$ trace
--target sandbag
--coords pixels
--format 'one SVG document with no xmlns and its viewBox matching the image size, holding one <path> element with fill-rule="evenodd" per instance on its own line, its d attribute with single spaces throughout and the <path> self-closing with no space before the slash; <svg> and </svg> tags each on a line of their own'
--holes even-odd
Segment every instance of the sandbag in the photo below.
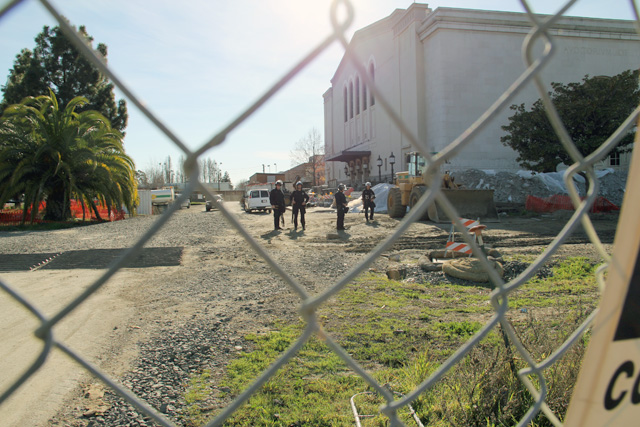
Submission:
<svg viewBox="0 0 640 427">
<path fill-rule="evenodd" d="M 445 274 L 461 279 L 476 282 L 488 282 L 490 281 L 488 273 L 484 269 L 478 259 L 472 258 L 459 258 L 443 263 L 442 270 Z M 489 263 L 497 272 L 501 279 L 504 275 L 504 270 L 502 264 L 496 261 L 489 261 Z"/>
</svg>

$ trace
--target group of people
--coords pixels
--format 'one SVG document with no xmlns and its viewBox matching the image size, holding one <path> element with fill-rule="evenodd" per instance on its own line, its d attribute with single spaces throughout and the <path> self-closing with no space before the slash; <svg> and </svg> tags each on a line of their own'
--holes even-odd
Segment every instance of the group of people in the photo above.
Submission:
<svg viewBox="0 0 640 427">
<path fill-rule="evenodd" d="M 294 230 L 297 230 L 298 226 L 298 215 L 300 215 L 300 223 L 304 231 L 305 229 L 305 220 L 306 206 L 309 200 L 309 196 L 302 189 L 302 184 L 299 180 L 295 185 L 295 189 L 291 195 L 291 201 L 293 216 Z M 270 201 L 274 215 L 274 230 L 283 230 L 280 226 L 281 222 L 284 222 L 284 214 L 286 209 L 285 198 L 282 189 L 282 180 L 276 180 L 275 187 L 270 193 Z"/>
<path fill-rule="evenodd" d="M 309 200 L 309 196 L 302 189 L 302 184 L 299 180 L 295 185 L 295 189 L 291 195 L 291 202 L 293 217 L 294 230 L 298 229 L 298 216 L 300 216 L 300 224 L 305 231 L 305 220 L 306 206 Z M 282 189 L 282 180 L 276 180 L 275 187 L 270 193 L 270 201 L 274 215 L 274 230 L 282 230 L 281 223 L 285 221 L 283 216 L 286 210 L 285 198 Z M 337 214 L 337 230 L 345 230 L 344 223 L 344 217 L 348 210 L 347 198 L 344 192 L 346 188 L 344 184 L 339 184 L 338 191 L 335 195 L 335 203 Z M 371 183 L 367 182 L 362 193 L 363 208 L 367 222 L 373 221 L 375 202 L 375 194 L 371 188 Z"/>
</svg>

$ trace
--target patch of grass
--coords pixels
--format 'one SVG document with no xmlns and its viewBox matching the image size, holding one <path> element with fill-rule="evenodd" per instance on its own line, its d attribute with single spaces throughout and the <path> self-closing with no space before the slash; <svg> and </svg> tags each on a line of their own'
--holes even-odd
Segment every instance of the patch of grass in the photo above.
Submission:
<svg viewBox="0 0 640 427">
<path fill-rule="evenodd" d="M 599 298 L 595 276 L 597 265 L 593 265 L 585 258 L 570 258 L 554 266 L 552 276 L 548 278 L 531 280 L 528 285 L 514 292 L 510 297 L 510 306 L 517 309 L 532 307 L 542 308 L 546 307 L 565 306 L 586 307 L 590 309 L 594 307 Z"/>
<path fill-rule="evenodd" d="M 325 332 L 380 383 L 399 393 L 408 394 L 427 379 L 457 350 L 484 326 L 494 312 L 489 301 L 491 291 L 481 285 L 421 284 L 392 281 L 381 275 L 363 274 L 319 309 L 317 314 Z M 225 425 L 284 426 L 351 426 L 355 423 L 348 400 L 357 393 L 358 413 L 376 415 L 362 422 L 367 426 L 386 426 L 389 420 L 378 411 L 384 401 L 376 394 L 358 394 L 372 391 L 371 387 L 351 370 L 321 339 L 314 337 L 289 362 L 226 421 Z M 516 424 L 534 402 L 517 377 L 516 372 L 526 365 L 497 325 L 432 387 L 418 396 L 412 403 L 423 424 L 434 426 L 470 425 L 479 426 L 503 426 Z M 541 361 L 555 350 L 589 313 L 598 298 L 593 274 L 596 268 L 583 258 L 571 258 L 557 264 L 549 278 L 537 278 L 509 295 L 510 310 L 508 316 L 520 340 L 535 360 Z M 243 391 L 301 335 L 303 324 L 285 324 L 276 332 L 260 336 L 251 334 L 245 337 L 253 343 L 253 350 L 245 353 L 228 365 L 225 378 L 216 386 L 229 388 L 227 398 L 233 398 Z M 561 418 L 567 406 L 588 338 L 584 338 L 545 373 L 549 391 L 547 402 Z M 207 376 L 202 376 L 191 385 L 188 395 L 196 403 L 207 392 Z M 191 425 L 201 425 L 206 421 L 195 403 L 189 413 Z M 532 426 L 551 426 L 543 415 L 537 415 Z M 405 424 L 414 425 L 405 407 L 400 413 Z"/>
<path fill-rule="evenodd" d="M 200 425 L 205 423 L 207 417 L 203 415 L 203 411 L 202 402 L 206 401 L 208 396 L 212 393 L 212 384 L 210 380 L 211 374 L 210 370 L 205 370 L 200 374 L 191 378 L 185 392 L 184 398 L 186 405 L 186 416 L 190 419 L 192 424 Z"/>
<path fill-rule="evenodd" d="M 578 279 L 583 279 L 592 278 L 596 270 L 597 266 L 592 264 L 587 258 L 581 257 L 577 257 L 575 258 L 571 258 L 553 267 L 553 275 L 555 281 L 564 281 L 568 280 L 572 282 Z"/>
<path fill-rule="evenodd" d="M 256 425 L 271 426 L 289 425 L 322 426 L 346 425 L 351 421 L 350 414 L 343 408 L 349 398 L 364 386 L 364 381 L 347 369 L 342 360 L 317 338 L 312 338 L 290 362 L 268 381 L 251 397 L 247 403 L 226 421 L 225 425 L 236 426 Z M 246 388 L 298 338 L 302 329 L 301 325 L 284 326 L 280 331 L 261 336 L 250 335 L 246 337 L 256 345 L 254 351 L 244 354 L 227 367 L 227 377 L 221 385 L 229 388 L 231 396 L 236 396 Z"/>
<path fill-rule="evenodd" d="M 435 325 L 435 329 L 442 332 L 442 338 L 448 339 L 457 338 L 464 340 L 474 335 L 483 325 L 479 322 L 457 321 L 452 321 L 454 322 L 440 323 Z"/>
</svg>

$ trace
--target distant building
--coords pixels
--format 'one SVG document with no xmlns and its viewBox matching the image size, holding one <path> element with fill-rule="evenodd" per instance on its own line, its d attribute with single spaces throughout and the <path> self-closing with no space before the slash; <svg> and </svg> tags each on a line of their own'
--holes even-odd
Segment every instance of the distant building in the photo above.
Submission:
<svg viewBox="0 0 640 427">
<path fill-rule="evenodd" d="M 433 11 L 425 4 L 413 3 L 406 9 L 397 9 L 387 17 L 357 31 L 350 43 L 351 48 L 371 79 L 412 133 L 428 144 L 430 152 L 437 153 L 457 138 L 492 105 L 526 70 L 520 49 L 531 27 L 527 14 L 448 8 L 439 8 Z M 366 181 L 390 181 L 392 168 L 396 171 L 407 170 L 406 155 L 414 149 L 380 106 L 356 69 L 347 58 L 343 57 L 324 96 L 326 175 L 329 185 L 339 182 L 356 186 Z M 540 74 L 545 84 L 579 82 L 586 76 L 612 76 L 626 70 L 638 68 L 640 61 L 640 44 L 632 21 L 570 17 L 563 17 L 556 22 L 551 32 L 556 52 Z M 530 82 L 525 88 L 513 97 L 497 116 L 472 139 L 471 143 L 446 166 L 451 172 L 473 168 L 500 171 L 518 171 L 517 153 L 499 142 L 504 133 L 501 128 L 513 113 L 507 105 L 524 103 L 529 108 L 540 96 Z M 624 154 L 611 156 L 601 167 L 627 168 L 629 159 Z M 541 42 L 533 50 L 538 57 L 541 53 Z M 395 159 L 395 165 L 390 163 L 392 152 Z"/>
<path fill-rule="evenodd" d="M 295 184 L 298 180 L 302 181 L 304 187 L 309 187 L 311 182 L 311 178 L 307 176 L 307 164 L 305 163 L 294 167 L 286 171 L 285 172 L 285 181 L 290 182 Z"/>
<path fill-rule="evenodd" d="M 254 173 L 249 179 L 248 185 L 275 183 L 275 181 L 280 180 L 285 181 L 285 173 Z"/>
<path fill-rule="evenodd" d="M 299 180 L 302 182 L 305 188 L 315 185 L 325 185 L 325 162 L 324 155 L 315 155 L 315 157 L 310 157 L 308 162 L 296 166 L 285 172 L 286 181 L 295 183 Z"/>
</svg>

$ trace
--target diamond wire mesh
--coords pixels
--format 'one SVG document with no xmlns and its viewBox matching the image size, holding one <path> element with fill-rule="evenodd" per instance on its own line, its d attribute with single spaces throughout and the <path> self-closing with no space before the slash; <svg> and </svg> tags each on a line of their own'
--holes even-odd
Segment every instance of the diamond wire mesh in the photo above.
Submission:
<svg viewBox="0 0 640 427">
<path fill-rule="evenodd" d="M 306 323 L 303 333 L 291 347 L 206 426 L 220 425 L 299 351 L 313 335 L 321 336 L 333 351 L 387 401 L 380 410 L 389 417 L 391 425 L 403 425 L 396 413 L 436 383 L 494 328 L 500 325 L 528 366 L 517 373 L 536 401 L 517 425 L 527 425 L 540 410 L 555 425 L 563 425 L 544 401 L 548 391 L 544 371 L 554 364 L 584 333 L 596 314 L 597 308 L 583 322 L 551 355 L 537 363 L 525 348 L 505 315 L 509 307 L 509 295 L 525 284 L 556 251 L 580 223 L 604 261 L 595 274 L 601 291 L 604 285 L 604 274 L 610 259 L 586 214 L 598 194 L 598 185 L 593 166 L 607 155 L 634 124 L 640 110 L 640 106 L 627 119 L 597 150 L 585 157 L 581 155 L 569 136 L 551 102 L 539 73 L 551 57 L 554 47 L 553 39 L 547 30 L 578 0 L 568 1 L 556 14 L 542 19 L 534 14 L 526 0 L 521 1 L 533 26 L 522 46 L 523 58 L 528 69 L 464 133 L 433 157 L 427 143 L 413 135 L 371 80 L 356 56 L 350 49 L 345 34 L 353 19 L 354 9 L 349 0 L 334 0 L 329 10 L 333 31 L 259 98 L 224 129 L 197 150 L 192 151 L 158 119 L 82 40 L 67 22 L 47 0 L 40 1 L 80 51 L 124 93 L 126 97 L 186 155 L 185 170 L 189 172 L 190 183 L 179 200 L 186 199 L 193 190 L 198 189 L 213 199 L 211 192 L 199 183 L 198 158 L 209 149 L 223 143 L 227 135 L 241 124 L 334 42 L 342 44 L 347 57 L 393 122 L 427 160 L 427 174 L 433 178 L 441 164 L 455 156 L 468 144 L 472 136 L 489 123 L 523 86 L 532 81 L 537 88 L 555 130 L 574 163 L 565 174 L 564 180 L 576 209 L 575 213 L 545 251 L 526 270 L 507 283 L 501 279 L 475 242 L 462 232 L 495 286 L 490 299 L 496 312 L 487 323 L 414 390 L 397 400 L 389 389 L 381 385 L 328 334 L 321 327 L 316 316 L 317 309 L 354 279 L 399 238 L 412 223 L 420 219 L 430 204 L 437 200 L 459 229 L 463 229 L 456 211 L 437 186 L 431 186 L 419 202 L 399 224 L 393 233 L 375 247 L 365 258 L 346 273 L 331 287 L 319 295 L 312 296 L 272 258 L 266 250 L 242 227 L 238 219 L 220 203 L 219 208 L 225 218 L 301 299 L 300 313 Z M 34 333 L 44 342 L 39 357 L 0 397 L 0 405 L 38 370 L 53 348 L 59 349 L 161 426 L 175 426 L 167 418 L 85 360 L 81 355 L 54 338 L 53 331 L 57 323 L 104 285 L 123 265 L 126 259 L 138 253 L 149 239 L 166 223 L 181 203 L 174 203 L 134 245 L 126 250 L 101 277 L 54 316 L 48 317 L 7 283 L 0 279 L 0 288 L 37 318 L 41 324 Z M 589 182 L 587 197 L 582 201 L 571 183 L 573 175 L 585 171 Z M 544 43 L 544 52 L 535 59 L 532 53 L 533 45 L 538 39 Z M 0 11 L 1 18 L 22 0 L 13 0 Z M 341 23 L 337 18 L 340 7 L 346 10 L 346 17 Z M 638 30 L 638 7 L 631 1 Z M 530 379 L 536 377 L 537 385 Z"/>
</svg>

